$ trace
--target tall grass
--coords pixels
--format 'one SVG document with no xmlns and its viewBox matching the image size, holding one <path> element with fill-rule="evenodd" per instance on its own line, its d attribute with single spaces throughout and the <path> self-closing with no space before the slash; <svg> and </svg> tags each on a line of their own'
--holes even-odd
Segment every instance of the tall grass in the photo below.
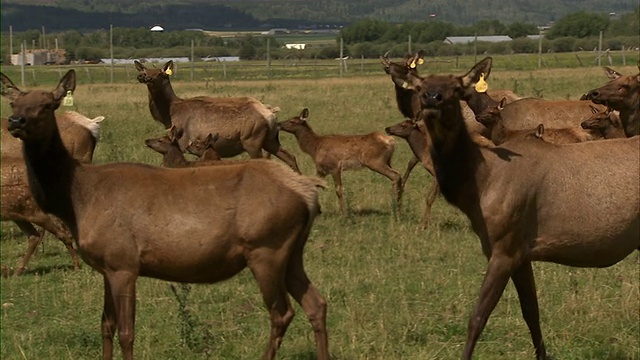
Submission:
<svg viewBox="0 0 640 360">
<path fill-rule="evenodd" d="M 427 185 L 432 181 L 423 169 L 416 169 L 406 187 L 403 216 L 397 221 L 391 213 L 391 184 L 386 178 L 368 171 L 348 172 L 343 176 L 351 217 L 341 218 L 336 197 L 331 188 L 321 193 L 323 212 L 315 224 L 304 256 L 309 276 L 329 302 L 328 323 L 331 355 L 336 359 L 459 359 L 466 336 L 466 325 L 475 302 L 486 265 L 477 237 L 472 232 L 465 216 L 440 198 L 435 203 L 429 230 L 418 230 Z M 249 271 L 216 285 L 200 285 L 173 291 L 168 282 L 139 278 L 135 352 L 138 359 L 255 359 L 261 355 L 269 335 L 269 320 L 256 285 Z M 101 350 L 100 321 L 102 305 L 102 278 L 86 265 L 79 271 L 71 271 L 71 261 L 60 243 L 48 236 L 43 249 L 33 258 L 25 277 L 2 279 L 1 358 L 6 359 L 99 359 Z M 556 359 L 640 360 L 640 254 L 636 252 L 615 266 L 604 269 L 580 269 L 545 263 L 535 263 L 542 328 L 548 350 Z M 359 77 L 264 80 L 199 82 L 173 81 L 178 95 L 251 96 L 281 108 L 280 120 L 297 115 L 304 106 L 310 109 L 310 123 L 318 133 L 363 133 L 381 129 L 402 119 L 396 108 L 392 86 L 386 74 Z M 113 84 L 80 84 L 76 91 L 74 109 L 92 117 L 105 114 L 101 140 L 96 151 L 95 162 L 129 161 L 160 164 L 160 156 L 144 146 L 143 139 L 163 134 L 164 128 L 150 118 L 145 85 L 133 81 Z M 581 94 L 607 81 L 600 68 L 508 71 L 497 59 L 489 82 L 490 88 L 514 89 L 521 96 L 541 95 L 549 99 L 579 98 Z M 481 337 L 476 352 L 476 359 L 534 359 L 533 349 L 514 288 L 509 284 Z M 316 356 L 312 330 L 300 308 L 296 306 L 297 316 L 289 328 L 278 357 L 282 359 L 311 359 Z M 2 224 L 2 264 L 15 266 L 26 247 L 26 240 L 12 224 Z M 293 137 L 283 132 L 280 137 L 284 147 L 294 153 L 304 174 L 315 173 L 310 159 L 300 151 Z M 407 145 L 399 140 L 392 165 L 402 172 L 411 155 Z M 2 116 L 11 114 L 6 100 L 2 99 Z M 621 73 L 635 73 L 635 67 L 616 67 Z M 54 82 L 43 87 L 51 90 Z"/>
</svg>

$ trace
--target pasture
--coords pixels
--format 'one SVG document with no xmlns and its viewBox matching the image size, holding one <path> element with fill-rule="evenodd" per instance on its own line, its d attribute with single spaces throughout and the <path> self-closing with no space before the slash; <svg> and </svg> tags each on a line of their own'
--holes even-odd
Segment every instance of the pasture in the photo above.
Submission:
<svg viewBox="0 0 640 360">
<path fill-rule="evenodd" d="M 319 194 L 323 212 L 316 221 L 304 254 L 308 275 L 328 302 L 328 325 L 330 350 L 333 359 L 458 359 L 462 353 L 469 315 L 476 301 L 486 261 L 465 216 L 440 198 L 435 202 L 428 230 L 418 229 L 430 176 L 417 167 L 409 179 L 403 199 L 403 212 L 397 220 L 391 210 L 392 198 L 388 179 L 369 171 L 347 172 L 342 175 L 350 217 L 342 218 L 330 179 L 328 188 Z M 135 351 L 137 359 L 252 359 L 260 357 L 268 338 L 268 317 L 255 281 L 247 270 L 238 276 L 220 284 L 183 286 L 146 278 L 139 278 Z M 36 253 L 24 277 L 1 279 L 2 322 L 2 359 L 92 359 L 101 357 L 100 320 L 104 287 L 101 277 L 84 263 L 80 271 L 73 271 L 70 258 L 60 243 L 47 236 L 43 250 Z M 640 251 L 616 265 L 605 269 L 580 269 L 545 263 L 534 263 L 543 333 L 549 354 L 557 359 L 598 359 L 619 360 L 640 359 Z M 308 123 L 320 134 L 335 133 L 354 134 L 372 132 L 403 120 L 396 107 L 392 84 L 380 65 L 378 74 L 334 78 L 216 81 L 214 86 L 204 81 L 173 81 L 177 96 L 251 96 L 280 108 L 279 121 L 298 115 L 305 106 L 312 112 Z M 164 135 L 164 129 L 150 117 L 146 87 L 130 77 L 113 84 L 83 82 L 80 70 L 73 109 L 91 117 L 104 115 L 101 140 L 93 157 L 96 163 L 126 161 L 160 164 L 161 156 L 145 146 L 144 139 Z M 578 99 L 583 93 L 608 81 L 600 68 L 508 70 L 497 57 L 488 83 L 490 89 L 511 89 L 521 96 L 543 96 L 550 99 Z M 531 359 L 535 357 L 514 287 L 508 286 L 482 335 L 475 352 L 475 359 Z M 296 315 L 278 353 L 278 359 L 315 359 L 314 337 L 301 309 L 296 305 Z M 26 239 L 14 225 L 2 223 L 2 265 L 15 267 L 26 248 Z M 282 146 L 294 154 L 304 175 L 316 173 L 310 158 L 301 152 L 292 134 L 280 133 Z M 408 145 L 398 138 L 392 166 L 402 173 L 411 155 Z M 638 72 L 635 65 L 614 68 L 625 75 Z M 460 74 L 473 64 L 472 58 L 458 70 L 437 70 Z M 2 117 L 11 113 L 7 100 L 2 99 Z M 19 84 L 19 76 L 7 67 L 2 70 Z M 38 84 L 51 91 L 55 81 Z"/>
</svg>

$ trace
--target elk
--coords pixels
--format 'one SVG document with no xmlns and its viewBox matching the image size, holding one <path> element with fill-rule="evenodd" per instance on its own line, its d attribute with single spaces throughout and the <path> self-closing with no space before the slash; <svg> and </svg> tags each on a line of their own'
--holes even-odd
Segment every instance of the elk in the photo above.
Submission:
<svg viewBox="0 0 640 360">
<path fill-rule="evenodd" d="M 410 76 L 407 86 L 418 94 L 423 109 L 420 120 L 425 123 L 433 145 L 431 153 L 438 181 L 445 199 L 465 213 L 480 240 L 488 265 L 480 291 L 479 298 L 469 322 L 463 359 L 471 359 L 477 341 L 510 278 L 516 287 L 524 319 L 529 328 L 537 359 L 548 359 L 540 327 L 538 306 L 532 261 L 544 261 L 579 267 L 606 267 L 615 264 L 640 247 L 640 167 L 640 137 L 587 142 L 564 145 L 555 145 L 529 137 L 518 137 L 492 148 L 478 146 L 471 138 L 466 128 L 459 101 L 478 82 L 484 66 L 481 61 L 463 76 L 445 75 L 424 77 Z M 614 211 L 616 216 L 599 216 Z"/>
<path fill-rule="evenodd" d="M 197 138 L 204 138 L 210 133 L 217 133 L 219 137 L 215 144 L 215 148 L 219 155 L 224 158 L 235 156 L 243 152 L 247 152 L 251 158 L 262 158 L 262 150 L 274 155 L 299 173 L 299 169 L 295 157 L 282 148 L 278 136 L 277 118 L 275 113 L 280 108 L 267 106 L 252 97 L 222 98 L 209 97 L 203 96 L 184 99 L 177 97 L 170 82 L 170 76 L 174 70 L 174 62 L 170 60 L 160 69 L 153 68 L 149 69 L 136 60 L 135 65 L 139 73 L 137 78 L 139 82 L 147 85 L 149 100 L 149 106 L 152 117 L 167 129 L 175 126 L 184 130 L 184 135 L 179 142 L 181 150 L 185 151 L 188 143 Z"/>
<path fill-rule="evenodd" d="M 431 158 L 429 153 L 430 149 L 429 139 L 423 124 L 410 120 L 405 120 L 384 129 L 387 134 L 396 136 L 405 139 L 413 152 L 414 156 L 409 162 L 401 183 L 402 188 L 404 189 L 409 176 L 414 167 L 420 162 L 426 170 L 430 173 L 434 180 L 425 202 L 425 208 L 421 222 L 421 226 L 424 230 L 428 227 L 430 214 L 432 206 L 439 192 L 439 187 L 437 181 L 435 181 L 435 172 Z"/>
<path fill-rule="evenodd" d="M 104 277 L 104 306 L 101 323 L 103 359 L 113 359 L 113 338 L 117 331 L 123 359 L 132 360 L 133 351 L 137 277 L 142 276 L 187 283 L 214 283 L 230 278 L 246 267 L 252 271 L 271 319 L 270 338 L 262 359 L 273 359 L 294 314 L 287 292 L 302 306 L 314 330 L 319 359 L 329 359 L 326 325 L 326 301 L 309 280 L 303 265 L 303 251 L 319 209 L 317 187 L 322 185 L 318 179 L 300 175 L 282 164 L 266 160 L 258 160 L 226 165 L 176 169 L 169 169 L 134 163 L 114 163 L 99 165 L 86 165 L 72 158 L 62 144 L 54 113 L 66 92 L 75 88 L 76 78 L 73 68 L 65 74 L 52 92 L 37 90 L 23 92 L 2 73 L 2 95 L 12 100 L 8 127 L 12 135 L 22 140 L 30 187 L 39 206 L 58 217 L 68 226 L 77 242 L 83 260 Z"/>
<path fill-rule="evenodd" d="M 8 119 L 2 118 L 2 209 L 0 218 L 4 221 L 13 221 L 28 238 L 28 245 L 27 250 L 15 272 L 15 275 L 22 275 L 27 268 L 30 259 L 43 239 L 46 231 L 50 232 L 64 244 L 72 259 L 75 269 L 79 269 L 79 259 L 73 247 L 73 239 L 70 232 L 59 219 L 43 212 L 35 203 L 28 185 L 25 166 L 20 141 L 12 137 L 8 132 Z M 98 123 L 103 120 L 105 116 L 100 116 L 92 119 L 73 111 L 60 113 L 55 119 L 60 130 L 63 144 L 73 157 L 82 162 L 91 162 L 96 144 L 99 139 L 100 127 Z M 43 228 L 41 233 L 35 228 L 34 224 Z"/>
<path fill-rule="evenodd" d="M 618 138 L 622 138 L 626 137 L 619 115 L 615 110 L 608 108 L 604 111 L 598 111 L 598 109 L 594 107 L 592 116 L 581 123 L 581 128 L 593 131 L 597 131 L 600 135 L 606 139 Z"/>
<path fill-rule="evenodd" d="M 640 135 L 640 72 L 636 75 L 630 76 L 625 76 L 610 68 L 605 67 L 605 72 L 611 81 L 599 88 L 591 90 L 587 93 L 586 98 L 594 103 L 604 105 L 618 111 L 626 136 L 628 137 Z M 637 67 L 640 70 L 640 62 Z"/>
<path fill-rule="evenodd" d="M 490 133 L 490 139 L 496 145 L 500 145 L 505 142 L 514 137 L 521 136 L 526 136 L 535 133 L 535 136 L 545 141 L 557 144 L 566 144 L 587 141 L 602 138 L 599 132 L 587 130 L 579 127 L 571 127 L 555 129 L 548 129 L 542 124 L 538 124 L 535 130 L 531 129 L 521 130 L 511 130 L 506 128 L 502 116 L 502 112 L 506 105 L 506 98 L 503 98 L 497 106 L 488 108 L 476 117 L 477 121 L 487 127 Z"/>
<path fill-rule="evenodd" d="M 214 144 L 219 137 L 217 133 L 214 137 L 210 132 L 205 139 L 195 139 L 190 141 L 186 149 L 186 151 L 198 157 L 202 160 L 212 161 L 216 161 L 221 159 L 219 155 L 215 150 Z"/>
<path fill-rule="evenodd" d="M 216 164 L 220 159 L 213 148 L 207 150 L 212 153 L 211 158 L 216 157 L 212 160 L 202 159 L 194 161 L 190 161 L 185 158 L 184 153 L 180 150 L 178 142 L 182 136 L 183 132 L 172 127 L 169 132 L 169 134 L 156 138 L 150 138 L 145 140 L 145 144 L 150 148 L 163 155 L 163 160 L 161 166 L 172 168 L 200 166 Z"/>
<path fill-rule="evenodd" d="M 317 176 L 322 178 L 330 174 L 334 182 L 335 191 L 339 201 L 340 209 L 343 215 L 347 215 L 341 176 L 343 171 L 365 167 L 386 177 L 392 181 L 392 188 L 397 209 L 400 209 L 402 190 L 402 180 L 400 175 L 390 164 L 395 146 L 393 138 L 378 131 L 363 135 L 319 135 L 313 131 L 308 122 L 309 110 L 305 107 L 299 115 L 280 123 L 280 129 L 294 135 L 302 151 L 308 154 L 315 164 Z"/>
</svg>

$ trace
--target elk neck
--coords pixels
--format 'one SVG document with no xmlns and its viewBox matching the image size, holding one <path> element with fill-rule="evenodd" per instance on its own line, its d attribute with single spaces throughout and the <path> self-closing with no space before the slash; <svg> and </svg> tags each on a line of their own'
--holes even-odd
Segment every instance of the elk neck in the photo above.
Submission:
<svg viewBox="0 0 640 360">
<path fill-rule="evenodd" d="M 428 147 L 428 143 L 426 138 L 427 134 L 423 133 L 417 129 L 413 129 L 409 135 L 407 141 L 413 153 L 418 159 L 422 160 L 423 156 L 424 149 Z"/>
<path fill-rule="evenodd" d="M 431 155 L 434 165 L 437 180 L 440 185 L 441 191 L 446 200 L 466 213 L 470 219 L 475 218 L 479 210 L 479 187 L 477 181 L 478 173 L 482 170 L 484 163 L 483 157 L 478 144 L 474 143 L 466 129 L 459 102 L 456 101 L 440 109 L 439 118 L 432 118 L 433 115 L 425 115 L 424 111 L 422 117 L 432 142 Z M 441 123 L 447 123 L 446 127 Z"/>
<path fill-rule="evenodd" d="M 77 234 L 77 227 L 75 223 L 75 211 L 72 202 L 72 189 L 77 170 L 82 165 L 70 155 L 64 146 L 54 116 L 51 120 L 53 128 L 50 138 L 44 141 L 23 141 L 23 151 L 30 188 L 36 202 L 45 212 L 53 214 L 63 220 L 71 228 L 73 235 Z"/>
<path fill-rule="evenodd" d="M 320 136 L 314 132 L 312 128 L 307 124 L 296 126 L 296 127 L 293 133 L 297 140 L 302 151 L 308 154 L 314 159 L 318 147 L 320 143 Z"/>
<path fill-rule="evenodd" d="M 470 95 L 468 95 L 466 99 L 467 104 L 471 109 L 475 115 L 481 114 L 484 110 L 493 107 L 495 107 L 500 103 L 492 98 L 486 93 L 478 93 L 477 91 L 473 90 Z"/>
<path fill-rule="evenodd" d="M 181 100 L 175 93 L 169 80 L 167 80 L 160 85 L 154 84 L 147 84 L 149 100 L 149 107 L 153 118 L 164 125 L 167 130 L 172 126 L 171 118 L 171 107 L 174 102 Z"/>
<path fill-rule="evenodd" d="M 405 89 L 399 86 L 394 84 L 395 88 L 395 92 L 397 105 L 399 110 L 405 118 L 414 119 L 416 112 L 414 109 L 414 100 L 415 92 L 411 90 Z"/>
<path fill-rule="evenodd" d="M 640 99 L 637 99 L 635 107 L 626 108 L 620 111 L 620 119 L 622 123 L 624 131 L 627 137 L 631 137 L 636 135 L 640 135 Z"/>
</svg>

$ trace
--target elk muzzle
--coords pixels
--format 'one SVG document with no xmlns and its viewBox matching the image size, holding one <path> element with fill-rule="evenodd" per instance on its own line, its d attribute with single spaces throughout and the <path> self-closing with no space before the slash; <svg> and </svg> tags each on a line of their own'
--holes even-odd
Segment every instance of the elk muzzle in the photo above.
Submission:
<svg viewBox="0 0 640 360">
<path fill-rule="evenodd" d="M 26 133 L 25 128 L 27 121 L 25 117 L 17 115 L 11 115 L 8 119 L 8 129 L 12 136 L 17 138 Z"/>
</svg>

